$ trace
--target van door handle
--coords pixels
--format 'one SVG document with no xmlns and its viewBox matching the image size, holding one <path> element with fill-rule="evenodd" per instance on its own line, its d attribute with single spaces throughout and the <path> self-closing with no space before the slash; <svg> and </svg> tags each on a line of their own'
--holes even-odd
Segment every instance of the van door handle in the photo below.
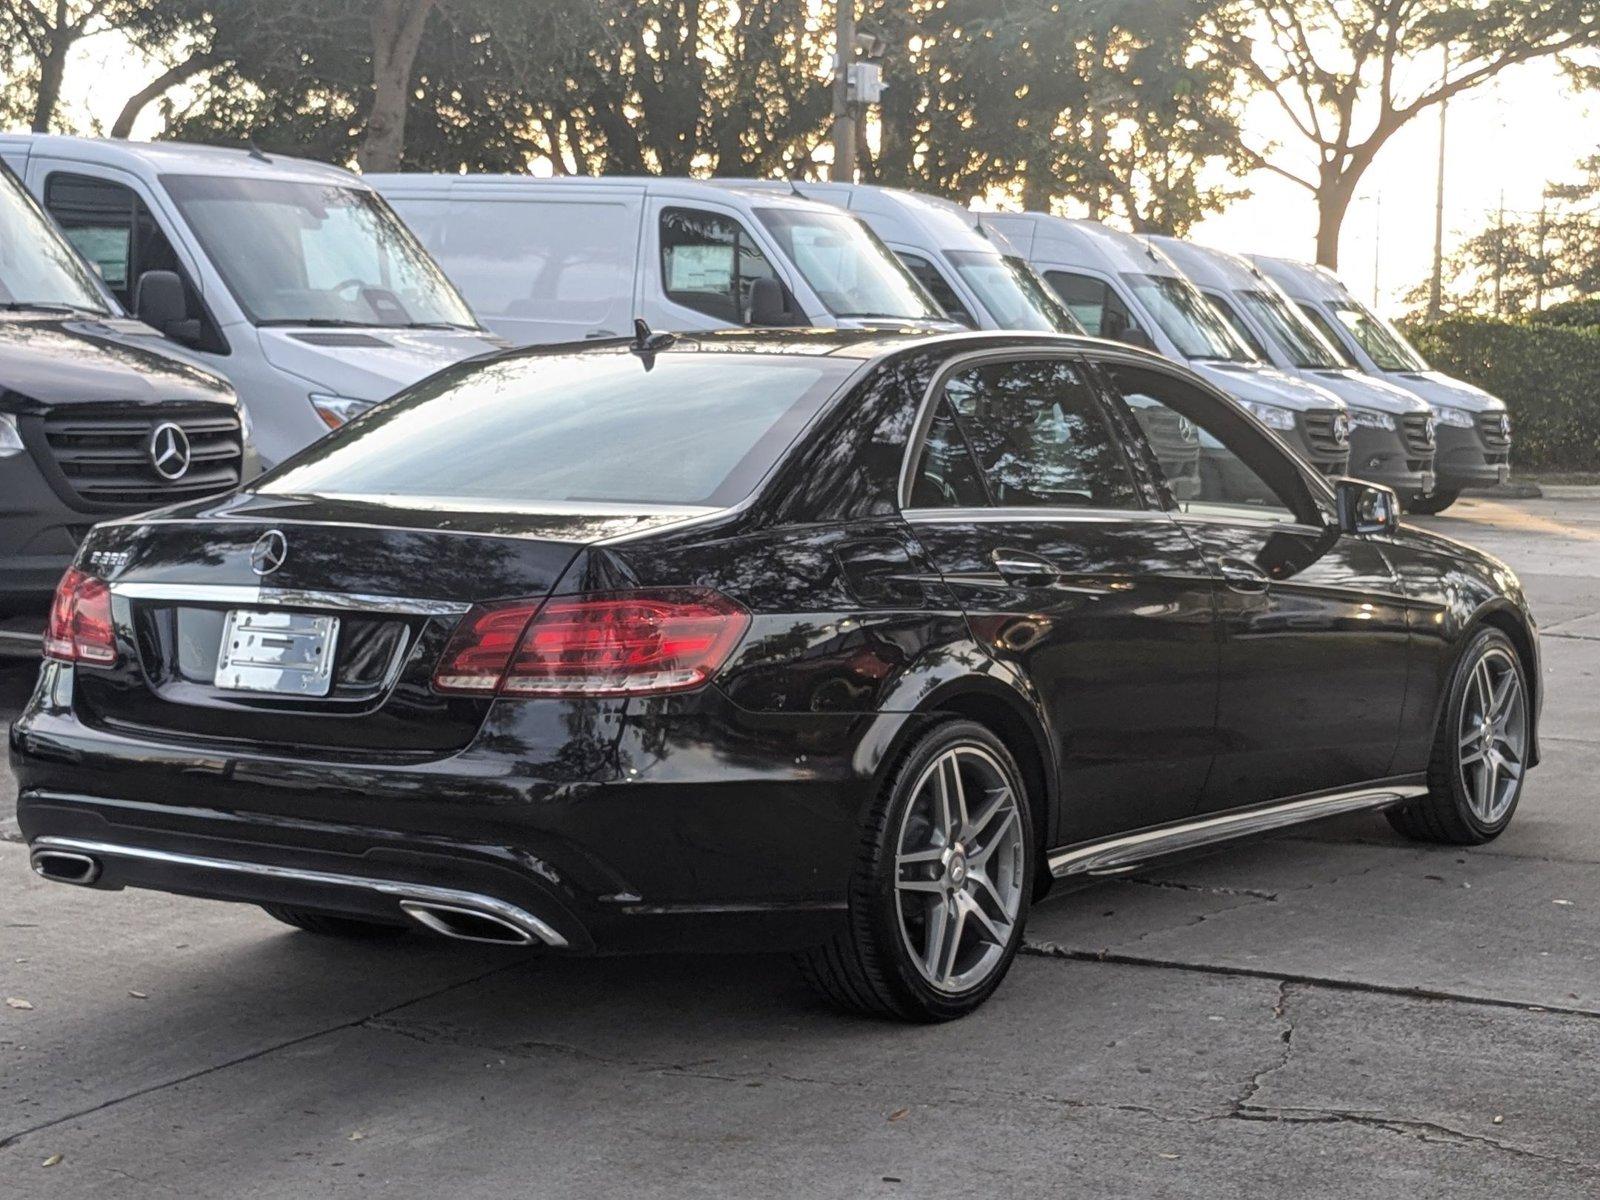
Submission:
<svg viewBox="0 0 1600 1200">
<path fill-rule="evenodd" d="M 619 336 L 616 332 L 608 329 L 594 329 L 585 334 L 585 340 L 594 340 L 598 339 L 611 338 Z"/>
<path fill-rule="evenodd" d="M 1232 556 L 1223 556 L 1216 560 L 1226 586 L 1235 591 L 1251 593 L 1266 592 L 1272 577 L 1263 569 L 1253 562 Z"/>
<path fill-rule="evenodd" d="M 1030 552 L 1007 548 L 996 548 L 990 556 L 997 570 L 1007 581 L 1028 586 L 1044 586 L 1055 582 L 1062 573 L 1050 560 Z"/>
</svg>

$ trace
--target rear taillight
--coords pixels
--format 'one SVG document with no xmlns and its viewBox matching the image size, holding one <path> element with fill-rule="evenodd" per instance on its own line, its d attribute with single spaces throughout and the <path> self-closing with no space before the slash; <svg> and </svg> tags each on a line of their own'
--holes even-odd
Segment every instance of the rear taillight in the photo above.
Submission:
<svg viewBox="0 0 1600 1200">
<path fill-rule="evenodd" d="M 70 567 L 58 585 L 52 604 L 43 645 L 45 657 L 64 662 L 103 666 L 114 665 L 117 656 L 109 587 L 104 581 Z"/>
<path fill-rule="evenodd" d="M 698 688 L 715 674 L 747 630 L 750 617 L 739 605 L 707 589 L 665 589 L 656 591 L 616 592 L 552 598 L 542 605 L 526 602 L 473 607 L 456 629 L 434 675 L 434 688 L 441 692 L 529 697 L 654 695 Z"/>
</svg>

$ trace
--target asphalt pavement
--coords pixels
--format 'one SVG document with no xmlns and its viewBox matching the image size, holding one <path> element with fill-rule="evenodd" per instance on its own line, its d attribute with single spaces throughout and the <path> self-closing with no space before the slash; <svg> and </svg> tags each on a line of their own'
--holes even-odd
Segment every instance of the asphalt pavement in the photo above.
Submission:
<svg viewBox="0 0 1600 1200">
<path fill-rule="evenodd" d="M 1521 573 L 1544 631 L 1544 764 L 1532 774 L 1514 825 L 1495 845 L 1471 850 L 1419 847 L 1397 838 L 1380 817 L 1345 818 L 1050 899 L 1033 911 L 1026 951 L 993 1002 L 953 1026 L 907 1027 L 840 1016 L 813 1000 L 783 960 L 755 957 L 578 961 L 412 938 L 375 946 L 336 944 L 285 929 L 254 910 L 142 892 L 100 894 L 33 879 L 10 821 L 15 785 L 0 774 L 0 1196 L 245 1197 L 940 1197 L 977 1194 L 1091 1197 L 1594 1197 L 1600 1194 L 1600 1114 L 1593 1088 L 1600 1051 L 1600 832 L 1593 787 L 1600 769 L 1600 499 L 1466 501 L 1424 524 L 1497 553 Z M 0 717 L 9 720 L 26 697 L 32 670 L 0 664 Z"/>
</svg>

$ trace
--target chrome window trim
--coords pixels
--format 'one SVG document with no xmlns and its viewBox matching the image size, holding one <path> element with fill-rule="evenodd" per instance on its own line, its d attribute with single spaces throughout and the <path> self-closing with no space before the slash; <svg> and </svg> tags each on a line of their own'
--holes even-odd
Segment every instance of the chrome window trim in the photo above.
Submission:
<svg viewBox="0 0 1600 1200">
<path fill-rule="evenodd" d="M 44 835 L 31 844 L 32 851 L 55 850 L 114 859 L 119 858 L 322 885 L 341 886 L 391 896 L 402 902 L 409 901 L 465 906 L 470 910 L 486 910 L 548 946 L 567 947 L 567 939 L 544 921 L 516 905 L 488 895 L 451 888 L 288 867 L 243 860 L 218 859 L 159 850 Z"/>
<path fill-rule="evenodd" d="M 1157 509 L 1109 509 L 1093 508 L 1073 509 L 996 506 L 980 508 L 962 507 L 934 508 L 928 507 L 904 509 L 901 514 L 908 523 L 919 524 L 978 522 L 983 523 L 1003 522 L 1080 523 L 1149 522 L 1153 521 L 1170 523 L 1173 514 Z"/>
<path fill-rule="evenodd" d="M 111 594 L 128 599 L 227 604 L 233 605 L 290 608 L 327 609 L 344 612 L 449 617 L 458 617 L 470 610 L 470 603 L 423 598 L 401 597 L 247 585 L 190 584 L 130 581 L 110 583 Z"/>
</svg>

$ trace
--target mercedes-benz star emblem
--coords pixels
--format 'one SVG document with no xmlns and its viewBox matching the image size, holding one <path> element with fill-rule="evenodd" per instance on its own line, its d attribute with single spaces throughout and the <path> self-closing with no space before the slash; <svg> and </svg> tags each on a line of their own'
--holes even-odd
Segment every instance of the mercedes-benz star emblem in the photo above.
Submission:
<svg viewBox="0 0 1600 1200">
<path fill-rule="evenodd" d="M 1340 413 L 1335 416 L 1332 426 L 1332 433 L 1335 444 L 1341 447 L 1348 445 L 1351 431 L 1351 425 L 1350 418 L 1345 413 Z"/>
<path fill-rule="evenodd" d="M 252 571 L 259 576 L 265 576 L 279 569 L 287 558 L 288 549 L 286 537 L 281 531 L 274 529 L 262 534 L 253 545 L 250 552 L 250 563 Z"/>
<path fill-rule="evenodd" d="M 1498 427 L 1499 434 L 1502 439 L 1509 439 L 1511 431 L 1511 426 L 1508 414 L 1503 413 L 1499 416 Z"/>
<path fill-rule="evenodd" d="M 176 481 L 185 475 L 191 464 L 191 445 L 188 437 L 180 426 L 171 422 L 162 422 L 152 430 L 147 447 L 148 458 L 157 474 L 169 481 Z"/>
</svg>

